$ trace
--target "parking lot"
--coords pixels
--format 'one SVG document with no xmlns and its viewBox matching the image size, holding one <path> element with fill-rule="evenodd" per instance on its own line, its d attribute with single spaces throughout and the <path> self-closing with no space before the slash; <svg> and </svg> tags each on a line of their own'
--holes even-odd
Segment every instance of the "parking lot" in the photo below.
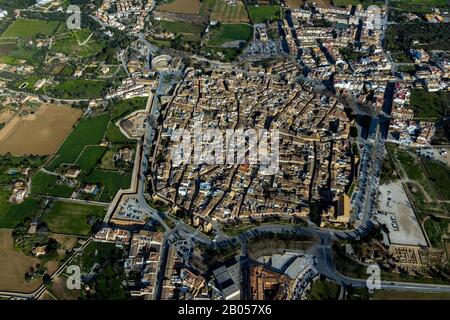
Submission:
<svg viewBox="0 0 450 320">
<path fill-rule="evenodd" d="M 377 215 L 377 220 L 388 227 L 389 231 L 389 239 L 391 243 L 405 245 L 419 245 L 426 246 L 427 243 L 407 196 L 400 182 L 391 182 L 380 186 L 379 189 L 380 192 L 378 202 L 379 213 Z"/>
<path fill-rule="evenodd" d="M 426 148 L 420 149 L 416 152 L 420 155 L 426 158 L 434 160 L 441 162 L 450 166 L 450 148 L 448 147 L 444 147 L 442 148 Z"/>
</svg>

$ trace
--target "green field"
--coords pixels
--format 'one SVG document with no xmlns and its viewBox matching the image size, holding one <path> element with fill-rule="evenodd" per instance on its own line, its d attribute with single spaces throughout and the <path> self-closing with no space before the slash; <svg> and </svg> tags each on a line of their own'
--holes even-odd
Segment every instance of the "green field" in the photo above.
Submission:
<svg viewBox="0 0 450 320">
<path fill-rule="evenodd" d="M 81 30 L 77 30 L 65 35 L 61 36 L 54 40 L 54 43 L 52 47 L 52 51 L 62 53 L 68 56 L 81 57 L 86 57 L 90 56 L 95 55 L 101 51 L 104 45 L 102 42 L 98 41 L 93 37 L 91 37 L 92 33 L 91 31 L 85 29 Z"/>
<path fill-rule="evenodd" d="M 201 3 L 201 5 L 199 11 L 199 15 L 209 16 L 210 15 L 213 8 L 216 0 L 203 0 Z"/>
<path fill-rule="evenodd" d="M 81 257 L 81 261 L 82 267 L 85 272 L 89 272 L 95 264 L 104 264 L 106 260 L 110 259 L 115 257 L 118 250 L 114 243 L 92 242 L 83 250 L 83 253 Z"/>
<path fill-rule="evenodd" d="M 429 119 L 438 119 L 450 114 L 450 92 L 429 92 L 424 89 L 418 90 L 413 90 L 411 96 L 411 100 L 410 102 L 415 114 L 416 118 L 424 120 Z"/>
<path fill-rule="evenodd" d="M 195 34 L 199 35 L 205 30 L 205 26 L 203 25 L 185 22 L 175 21 L 161 21 L 160 24 L 160 28 L 165 31 L 175 33 L 182 33 Z"/>
<path fill-rule="evenodd" d="M 98 116 L 82 119 L 64 142 L 57 152 L 54 158 L 47 167 L 50 170 L 54 170 L 64 163 L 70 164 L 74 164 L 80 154 L 86 145 L 98 145 L 102 140 L 109 121 L 109 116 L 107 115 Z"/>
<path fill-rule="evenodd" d="M 218 28 L 213 29 L 211 32 L 211 37 L 208 44 L 214 46 L 220 46 L 227 42 L 240 40 L 247 41 L 252 37 L 253 30 L 251 26 L 244 24 L 220 24 Z"/>
<path fill-rule="evenodd" d="M 355 6 L 361 4 L 362 4 L 364 8 L 366 8 L 371 5 L 384 5 L 384 0 L 332 0 L 334 6 L 341 7 L 346 7 L 349 5 Z"/>
<path fill-rule="evenodd" d="M 14 228 L 26 218 L 32 216 L 39 205 L 39 201 L 33 197 L 28 197 L 22 204 L 18 205 L 14 205 L 9 202 L 9 198 L 11 195 L 11 191 L 0 188 L 0 228 Z"/>
<path fill-rule="evenodd" d="M 340 286 L 336 283 L 324 280 L 319 280 L 312 283 L 310 291 L 306 298 L 309 300 L 338 300 L 340 291 Z"/>
<path fill-rule="evenodd" d="M 45 216 L 44 221 L 52 232 L 67 234 L 84 236 L 89 235 L 91 228 L 88 222 L 90 217 L 100 219 L 105 215 L 105 208 L 100 206 L 95 206 L 57 201 Z"/>
<path fill-rule="evenodd" d="M 131 173 L 123 174 L 116 171 L 109 171 L 97 169 L 94 169 L 91 174 L 89 174 L 83 182 L 100 185 L 104 188 L 101 193 L 99 201 L 106 202 L 110 202 L 115 196 L 119 189 L 127 189 L 130 187 L 131 179 Z"/>
<path fill-rule="evenodd" d="M 52 35 L 59 26 L 60 22 L 54 21 L 35 20 L 27 19 L 18 19 L 13 22 L 1 36 L 1 38 L 11 38 L 15 37 L 28 38 L 36 37 L 38 35 L 48 36 Z"/>
<path fill-rule="evenodd" d="M 33 65 L 37 65 L 41 64 L 44 58 L 45 58 L 43 49 L 34 48 L 30 48 L 20 47 L 16 45 L 12 46 L 13 45 L 1 45 L 5 54 L 0 54 L 0 62 L 12 65 L 19 65 L 23 63 L 23 61 Z"/>
<path fill-rule="evenodd" d="M 102 157 L 105 152 L 106 148 L 105 146 L 87 146 L 86 148 L 81 155 L 76 164 L 80 169 L 86 172 L 90 172 L 92 170 L 96 167 L 97 163 L 99 163 Z"/>
<path fill-rule="evenodd" d="M 401 149 L 396 149 L 394 152 L 397 160 L 399 161 L 408 178 L 412 180 L 421 181 L 424 177 L 423 171 L 420 164 L 417 160 L 416 156 L 408 151 Z"/>
<path fill-rule="evenodd" d="M 111 122 L 108 126 L 105 138 L 110 142 L 114 144 L 129 143 L 131 140 L 126 137 L 115 124 Z"/>
<path fill-rule="evenodd" d="M 75 189 L 64 184 L 59 184 L 57 183 L 59 179 L 57 176 L 47 174 L 41 171 L 39 171 L 33 176 L 31 192 L 35 194 L 44 195 L 67 198 L 71 196 Z"/>
<path fill-rule="evenodd" d="M 243 22 L 248 23 L 249 21 L 248 15 L 244 4 L 239 0 L 236 5 L 230 6 L 228 5 L 226 0 L 216 0 L 216 1 L 211 13 L 210 20 L 214 21 L 229 22 Z"/>
<path fill-rule="evenodd" d="M 139 110 L 143 110 L 146 108 L 146 104 L 149 98 L 145 97 L 138 97 L 136 98 L 129 99 L 127 100 L 123 100 L 115 104 L 112 108 L 112 122 L 116 122 L 117 120 L 121 119 L 126 116 L 135 111 Z"/>
<path fill-rule="evenodd" d="M 450 2 L 447 0 L 391 0 L 389 5 L 393 8 L 404 11 L 418 13 L 427 13 L 431 12 L 431 8 L 435 7 L 440 8 L 446 10 L 450 10 Z"/>
<path fill-rule="evenodd" d="M 53 97 L 63 99 L 91 99 L 100 98 L 104 91 L 106 86 L 106 82 L 102 80 L 73 79 L 65 80 L 54 86 L 47 89 L 47 90 Z"/>
<path fill-rule="evenodd" d="M 425 223 L 425 229 L 432 246 L 434 247 L 441 248 L 443 245 L 442 239 L 444 235 L 449 235 L 449 229 L 450 219 L 445 219 L 430 217 Z"/>
<path fill-rule="evenodd" d="M 247 6 L 250 17 L 250 19 L 254 24 L 259 23 L 263 23 L 267 21 L 273 21 L 278 20 L 282 17 L 281 12 L 281 7 L 278 5 L 265 5 L 261 6 Z"/>
<path fill-rule="evenodd" d="M 425 293 L 417 292 L 408 292 L 396 291 L 380 290 L 376 290 L 373 296 L 373 300 L 437 300 L 450 300 L 450 293 L 437 293 L 423 292 Z"/>
<path fill-rule="evenodd" d="M 429 160 L 425 159 L 424 163 L 429 180 L 433 183 L 433 185 L 439 194 L 442 200 L 450 200 L 450 169 L 445 166 Z"/>
</svg>

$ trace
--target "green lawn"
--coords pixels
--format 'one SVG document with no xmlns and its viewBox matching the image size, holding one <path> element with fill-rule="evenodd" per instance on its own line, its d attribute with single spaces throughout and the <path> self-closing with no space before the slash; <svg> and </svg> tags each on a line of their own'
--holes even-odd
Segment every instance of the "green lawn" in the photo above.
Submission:
<svg viewBox="0 0 450 320">
<path fill-rule="evenodd" d="M 83 150 L 86 145 L 96 145 L 100 143 L 105 133 L 109 120 L 109 115 L 100 115 L 102 116 L 91 117 L 82 119 L 64 142 L 57 152 L 55 157 L 48 166 L 48 170 L 54 170 L 64 163 L 73 164 Z"/>
<path fill-rule="evenodd" d="M 422 169 L 415 155 L 410 153 L 409 151 L 404 150 L 400 149 L 396 149 L 395 154 L 397 159 L 401 164 L 408 178 L 412 180 L 420 181 L 425 178 L 424 177 Z"/>
<path fill-rule="evenodd" d="M 373 300 L 437 300 L 450 300 L 450 293 L 442 293 L 420 292 L 409 292 L 382 290 L 376 290 L 373 296 Z"/>
<path fill-rule="evenodd" d="M 220 24 L 218 28 L 213 29 L 211 32 L 211 37 L 209 41 L 209 45 L 216 46 L 220 46 L 227 42 L 240 40 L 247 41 L 252 37 L 253 29 L 251 26 L 244 24 Z"/>
<path fill-rule="evenodd" d="M 78 160 L 76 164 L 82 170 L 86 172 L 89 172 L 94 169 L 101 159 L 104 153 L 105 153 L 106 147 L 104 146 L 88 146 L 83 152 Z"/>
<path fill-rule="evenodd" d="M 424 160 L 425 166 L 427 170 L 428 177 L 441 196 L 442 200 L 450 200 L 450 169 L 447 167 L 430 160 Z"/>
<path fill-rule="evenodd" d="M 431 217 L 425 223 L 425 229 L 432 246 L 434 247 L 441 248 L 443 244 L 442 241 L 442 237 L 447 234 L 448 234 L 450 219 L 443 219 Z"/>
<path fill-rule="evenodd" d="M 105 81 L 101 80 L 75 79 L 71 79 L 69 80 L 65 80 L 54 86 L 47 89 L 47 90 L 53 97 L 63 99 L 93 99 L 101 97 L 107 85 Z"/>
<path fill-rule="evenodd" d="M 448 186 L 450 179 L 449 174 L 449 170 L 442 166 L 429 160 L 423 159 L 411 151 L 402 149 L 391 145 L 387 145 L 388 150 L 393 156 L 394 161 L 401 167 L 406 174 L 406 178 L 412 179 L 416 183 L 407 183 L 408 189 L 413 195 L 412 200 L 422 219 L 432 211 L 439 212 L 445 211 L 444 205 L 438 201 L 448 199 L 449 195 Z M 398 173 L 403 175 L 403 171 Z"/>
<path fill-rule="evenodd" d="M 105 214 L 105 208 L 100 206 L 95 206 L 57 201 L 45 216 L 44 221 L 52 232 L 75 235 L 86 236 L 91 232 L 91 227 L 88 222 L 90 217 L 94 217 L 101 220 Z"/>
<path fill-rule="evenodd" d="M 9 198 L 11 195 L 11 191 L 0 188 L 0 228 L 14 228 L 20 223 L 27 217 L 32 217 L 39 205 L 39 201 L 34 197 L 28 197 L 22 204 L 18 205 L 14 205 L 9 202 Z"/>
<path fill-rule="evenodd" d="M 59 197 L 69 198 L 76 189 L 64 184 L 57 184 L 58 180 L 59 180 L 57 176 L 47 174 L 39 170 L 33 177 L 32 182 L 32 187 L 31 192 L 35 194 L 52 196 Z"/>
<path fill-rule="evenodd" d="M 57 38 L 54 42 L 52 47 L 52 51 L 62 53 L 68 56 L 81 57 L 86 57 L 94 55 L 100 52 L 104 45 L 101 41 L 97 41 L 92 35 L 91 37 L 92 32 L 90 30 L 82 29 L 83 30 L 78 30 Z"/>
<path fill-rule="evenodd" d="M 310 292 L 307 296 L 308 301 L 309 300 L 338 300 L 340 291 L 340 286 L 337 284 L 329 281 L 323 280 L 320 280 L 313 282 L 311 286 Z"/>
<path fill-rule="evenodd" d="M 429 92 L 424 89 L 419 90 L 413 90 L 411 96 L 411 105 L 414 111 L 416 118 L 423 119 L 436 119 L 441 118 L 449 114 L 450 108 L 450 92 Z"/>
<path fill-rule="evenodd" d="M 89 272 L 96 263 L 100 264 L 104 264 L 108 260 L 116 257 L 117 248 L 114 243 L 92 242 L 83 250 L 83 253 L 81 257 L 81 261 L 82 267 L 85 272 Z"/>
<path fill-rule="evenodd" d="M 23 19 L 19 18 L 10 25 L 7 29 L 1 36 L 1 38 L 18 37 L 26 38 L 30 38 L 34 37 L 38 35 L 48 36 L 52 35 L 59 26 L 60 22 L 54 21 L 39 20 Z"/>
<path fill-rule="evenodd" d="M 106 202 L 110 202 L 115 196 L 119 189 L 127 189 L 130 187 L 131 179 L 131 173 L 123 174 L 116 171 L 109 171 L 97 169 L 94 169 L 91 174 L 84 179 L 85 183 L 100 184 L 103 188 L 99 201 Z"/>
<path fill-rule="evenodd" d="M 281 7 L 278 5 L 263 5 L 259 6 L 248 6 L 248 10 L 250 17 L 251 21 L 255 24 L 258 23 L 263 23 L 267 21 L 274 21 L 280 19 L 281 15 Z"/>
<path fill-rule="evenodd" d="M 141 110 L 145 109 L 148 98 L 146 97 L 137 97 L 139 98 L 134 98 L 126 100 L 123 100 L 115 104 L 112 108 L 112 122 L 115 122 L 120 119 L 128 115 L 134 111 Z"/>
<path fill-rule="evenodd" d="M 126 137 L 115 124 L 111 122 L 108 127 L 107 130 L 106 135 L 106 139 L 110 142 L 114 144 L 123 143 L 129 143 L 131 140 Z"/>
</svg>

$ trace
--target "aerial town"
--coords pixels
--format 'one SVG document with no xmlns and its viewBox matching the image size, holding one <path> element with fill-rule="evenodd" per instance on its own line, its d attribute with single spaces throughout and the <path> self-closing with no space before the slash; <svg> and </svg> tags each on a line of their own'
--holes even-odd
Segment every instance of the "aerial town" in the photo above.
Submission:
<svg viewBox="0 0 450 320">
<path fill-rule="evenodd" d="M 450 300 L 450 14 L 449 2 L 435 0 L 259 0 L 0 0 L 0 300 L 155 300 L 198 301 L 351 300 Z"/>
</svg>

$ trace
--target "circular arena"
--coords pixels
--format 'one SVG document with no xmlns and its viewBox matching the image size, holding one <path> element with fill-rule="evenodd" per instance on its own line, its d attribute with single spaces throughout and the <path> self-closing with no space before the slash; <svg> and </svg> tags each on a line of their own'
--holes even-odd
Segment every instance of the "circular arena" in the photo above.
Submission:
<svg viewBox="0 0 450 320">
<path fill-rule="evenodd" d="M 152 68 L 157 71 L 167 70 L 169 67 L 172 61 L 172 57 L 168 55 L 162 55 L 155 57 L 152 61 Z"/>
</svg>

